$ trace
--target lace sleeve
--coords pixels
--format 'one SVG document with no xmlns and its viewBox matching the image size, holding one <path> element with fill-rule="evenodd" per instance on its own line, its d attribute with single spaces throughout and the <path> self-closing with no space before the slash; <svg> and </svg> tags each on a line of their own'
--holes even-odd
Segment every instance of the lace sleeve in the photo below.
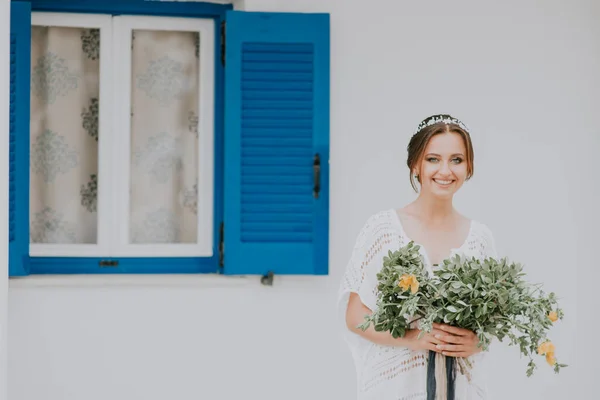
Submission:
<svg viewBox="0 0 600 400">
<path fill-rule="evenodd" d="M 381 269 L 384 256 L 393 241 L 393 236 L 390 230 L 389 216 L 384 213 L 378 213 L 368 219 L 358 234 L 339 289 L 338 298 L 338 313 L 345 325 L 345 315 L 350 293 L 356 293 L 363 304 L 371 310 L 375 310 L 377 299 L 377 274 Z"/>
<path fill-rule="evenodd" d="M 349 296 L 351 291 L 360 295 L 361 290 L 365 281 L 365 257 L 366 249 L 368 246 L 367 241 L 370 241 L 371 233 L 371 219 L 369 219 L 359 232 L 354 244 L 350 258 L 346 266 L 345 272 L 341 283 L 339 297 Z M 363 303 L 368 302 L 368 299 L 363 299 Z"/>
</svg>

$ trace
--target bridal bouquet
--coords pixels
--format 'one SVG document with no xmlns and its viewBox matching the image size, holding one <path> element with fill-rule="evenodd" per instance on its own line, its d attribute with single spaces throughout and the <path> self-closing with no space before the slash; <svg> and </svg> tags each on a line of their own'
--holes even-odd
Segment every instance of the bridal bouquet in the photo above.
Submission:
<svg viewBox="0 0 600 400">
<path fill-rule="evenodd" d="M 489 258 L 482 261 L 457 255 L 444 261 L 444 265 L 434 271 L 432 277 L 425 268 L 418 247 L 412 242 L 396 251 L 387 254 L 381 271 L 377 275 L 379 293 L 376 312 L 366 317 L 360 328 L 365 330 L 373 323 L 375 331 L 388 331 L 395 337 L 403 337 L 412 324 L 417 321 L 422 332 L 431 332 L 433 323 L 444 323 L 471 330 L 477 334 L 481 348 L 486 351 L 493 337 L 501 341 L 508 336 L 511 345 L 518 345 L 522 354 L 529 357 L 527 376 L 531 376 L 536 366 L 533 355 L 543 355 L 557 374 L 564 365 L 558 362 L 555 356 L 555 346 L 547 337 L 547 333 L 554 322 L 564 317 L 563 311 L 557 307 L 557 299 L 554 293 L 545 294 L 540 285 L 532 285 L 524 280 L 524 273 L 520 264 Z"/>
</svg>

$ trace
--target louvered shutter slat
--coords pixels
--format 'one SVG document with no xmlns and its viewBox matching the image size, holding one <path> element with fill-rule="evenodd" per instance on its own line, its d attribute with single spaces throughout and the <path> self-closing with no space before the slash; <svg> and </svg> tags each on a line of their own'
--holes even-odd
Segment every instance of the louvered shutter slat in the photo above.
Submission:
<svg viewBox="0 0 600 400">
<path fill-rule="evenodd" d="M 234 274 L 307 274 L 326 273 L 327 267 L 329 119 L 329 19 L 327 15 L 231 12 L 227 14 L 225 169 L 225 273 Z M 313 195 L 315 180 L 314 158 L 318 154 L 321 159 L 319 198 Z"/>
</svg>

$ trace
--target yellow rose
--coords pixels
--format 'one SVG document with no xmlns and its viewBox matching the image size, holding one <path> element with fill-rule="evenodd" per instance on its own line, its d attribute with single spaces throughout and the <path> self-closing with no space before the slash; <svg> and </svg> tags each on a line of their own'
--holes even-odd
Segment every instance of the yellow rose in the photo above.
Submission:
<svg viewBox="0 0 600 400">
<path fill-rule="evenodd" d="M 555 347 L 553 343 L 549 341 L 547 341 L 538 346 L 538 354 L 541 355 L 547 354 L 550 353 L 554 354 L 555 350 Z"/>
<path fill-rule="evenodd" d="M 554 366 L 556 363 L 556 359 L 554 355 L 554 352 L 550 352 L 546 353 L 546 359 L 547 363 L 551 366 Z"/>
<path fill-rule="evenodd" d="M 410 287 L 411 280 L 412 280 L 410 275 L 404 274 L 400 277 L 399 284 L 400 288 L 405 291 Z"/>
<path fill-rule="evenodd" d="M 548 317 L 552 322 L 556 322 L 558 320 L 558 316 L 557 312 L 553 311 L 549 313 Z"/>
<path fill-rule="evenodd" d="M 411 290 L 412 294 L 415 294 L 417 292 L 419 287 L 419 283 L 415 276 L 413 279 L 411 285 Z"/>
<path fill-rule="evenodd" d="M 404 291 L 410 289 L 413 294 L 417 292 L 419 287 L 419 283 L 415 276 L 411 274 L 411 275 L 407 274 L 403 274 L 400 278 L 399 285 Z"/>
</svg>

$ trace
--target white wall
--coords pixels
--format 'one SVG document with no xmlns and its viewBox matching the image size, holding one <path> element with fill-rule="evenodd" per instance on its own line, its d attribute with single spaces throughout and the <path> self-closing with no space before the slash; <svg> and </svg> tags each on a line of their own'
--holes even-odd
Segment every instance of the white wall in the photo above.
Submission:
<svg viewBox="0 0 600 400">
<path fill-rule="evenodd" d="M 593 343 L 592 330 L 583 330 L 583 322 L 589 323 L 592 298 L 583 289 L 592 287 L 591 273 L 597 274 L 594 222 L 598 222 L 596 153 L 600 148 L 597 116 L 600 54 L 600 29 L 595 26 L 600 10 L 590 0 L 560 1 L 509 0 L 494 3 L 471 0 L 414 2 L 393 0 L 244 0 L 247 10 L 330 12 L 332 24 L 331 101 L 331 273 L 329 277 L 276 278 L 274 288 L 262 287 L 257 279 L 136 277 L 130 280 L 102 278 L 83 280 L 29 278 L 11 282 L 9 294 L 9 400 L 201 399 L 218 400 L 244 398 L 268 400 L 354 399 L 355 374 L 349 353 L 334 327 L 334 304 L 338 283 L 358 230 L 369 215 L 384 208 L 399 207 L 412 200 L 405 163 L 407 142 L 419 120 L 432 113 L 449 112 L 465 120 L 473 132 L 476 155 L 475 177 L 455 200 L 459 210 L 491 226 L 501 253 L 525 263 L 531 278 L 560 293 L 567 317 L 552 333 L 561 360 L 572 365 L 556 377 L 540 360 L 538 374 L 528 380 L 524 375 L 527 360 L 519 360 L 517 350 L 498 345 L 491 354 L 491 388 L 495 399 L 541 399 L 584 398 L 573 386 L 585 384 L 577 374 L 591 376 L 591 370 L 582 366 L 588 348 L 569 341 Z"/>
</svg>

